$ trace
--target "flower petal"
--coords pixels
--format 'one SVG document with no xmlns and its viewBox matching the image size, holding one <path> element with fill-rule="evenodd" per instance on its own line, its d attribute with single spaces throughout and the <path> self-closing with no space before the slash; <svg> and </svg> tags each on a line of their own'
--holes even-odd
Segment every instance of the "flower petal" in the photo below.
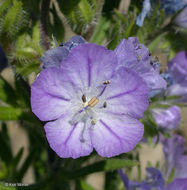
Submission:
<svg viewBox="0 0 187 190">
<path fill-rule="evenodd" d="M 171 183 L 168 185 L 167 186 L 165 189 L 166 190 L 178 190 L 176 189 L 181 190 L 186 190 L 187 188 L 187 178 L 183 178 L 185 179 L 176 179 Z"/>
<path fill-rule="evenodd" d="M 41 60 L 43 64 L 43 68 L 45 69 L 51 67 L 60 67 L 61 62 L 67 57 L 69 53 L 72 49 L 73 48 L 82 43 L 83 43 L 87 42 L 80 36 L 73 36 L 69 41 L 63 44 L 63 43 L 58 47 L 50 49 L 51 50 L 46 51 L 44 55 L 41 58 Z"/>
<path fill-rule="evenodd" d="M 149 56 L 149 52 L 147 48 L 143 45 L 139 43 L 137 38 L 131 37 L 132 38 L 128 38 L 128 40 L 123 39 L 120 43 L 115 50 L 115 52 L 118 58 L 118 64 L 126 67 L 138 73 L 146 83 L 149 89 L 149 91 L 153 90 L 166 88 L 166 83 L 164 79 L 159 75 L 158 70 L 151 65 L 151 56 Z"/>
<path fill-rule="evenodd" d="M 43 67 L 44 69 L 52 67 L 60 67 L 60 64 L 63 59 L 66 58 L 69 53 L 68 49 L 65 47 L 60 47 L 62 46 L 54 48 L 53 48 L 45 52 L 45 53 L 41 58 L 41 62 L 43 63 Z"/>
<path fill-rule="evenodd" d="M 158 109 L 156 108 L 152 110 L 152 113 L 155 120 L 158 125 L 162 128 L 167 130 L 171 130 L 176 128 L 179 127 L 181 119 L 180 114 L 180 108 L 176 106 L 171 106 L 170 108 L 166 109 Z"/>
<path fill-rule="evenodd" d="M 64 46 L 68 48 L 68 50 L 70 50 L 80 44 L 85 43 L 86 43 L 86 42 L 83 37 L 79 36 L 75 36 L 71 37 L 69 41 L 63 44 Z"/>
<path fill-rule="evenodd" d="M 111 80 L 111 82 L 107 87 L 104 93 L 106 99 L 107 105 L 107 107 L 106 112 L 124 115 L 130 115 L 135 118 L 139 118 L 143 116 L 143 114 L 146 109 L 148 105 L 148 90 L 146 85 L 144 81 L 134 72 L 133 71 L 123 67 L 119 68 L 119 69 Z"/>
<path fill-rule="evenodd" d="M 179 52 L 168 64 L 168 69 L 169 71 L 172 75 L 176 83 L 181 85 L 182 86 L 187 88 L 187 52 L 183 51 L 181 52 Z"/>
<path fill-rule="evenodd" d="M 50 68 L 43 70 L 32 85 L 31 88 L 31 101 L 32 111 L 37 115 L 40 120 L 45 121 L 53 120 L 59 118 L 62 114 L 67 112 L 70 108 L 70 101 L 73 97 L 73 94 L 75 97 L 75 86 L 70 82 L 65 73 L 65 72 L 60 69 L 53 67 L 54 68 Z"/>
<path fill-rule="evenodd" d="M 143 125 L 139 121 L 128 116 L 116 116 L 108 114 L 98 121 L 97 121 L 96 125 L 94 125 L 92 130 L 90 130 L 91 141 L 92 141 L 93 146 L 96 150 L 99 155 L 105 157 L 110 157 L 118 155 L 132 150 L 142 138 L 144 130 Z"/>
<path fill-rule="evenodd" d="M 95 87 L 99 85 L 106 80 L 109 80 L 111 77 L 117 64 L 117 59 L 114 52 L 107 49 L 101 46 L 93 44 L 81 44 L 77 47 L 73 48 L 68 57 L 61 64 L 61 68 L 65 70 L 69 75 L 73 82 L 78 86 L 80 86 L 84 88 L 84 89 L 90 87 Z"/>
<path fill-rule="evenodd" d="M 171 138 L 167 139 L 163 139 L 162 141 L 163 145 L 163 149 L 165 157 L 167 164 L 166 176 L 169 177 L 170 174 L 172 170 L 172 168 L 176 168 L 174 169 L 178 170 L 178 165 L 180 169 L 180 161 L 183 157 L 184 159 L 185 143 L 183 137 L 182 137 L 178 135 L 173 135 Z"/>
<path fill-rule="evenodd" d="M 85 156 L 89 155 L 92 151 L 93 149 L 90 138 L 88 129 L 85 127 L 83 122 L 80 122 L 73 125 L 70 124 L 68 118 L 69 120 L 69 115 L 67 114 L 68 115 L 64 115 L 59 119 L 53 122 L 49 122 L 44 126 L 48 142 L 49 142 L 50 146 L 60 157 L 67 158 L 71 157 L 73 158 L 77 158 L 81 156 Z"/>
</svg>

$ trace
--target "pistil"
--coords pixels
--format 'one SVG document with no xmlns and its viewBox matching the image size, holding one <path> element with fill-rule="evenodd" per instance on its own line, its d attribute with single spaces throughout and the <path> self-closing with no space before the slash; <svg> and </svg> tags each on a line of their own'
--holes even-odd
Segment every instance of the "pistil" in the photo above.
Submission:
<svg viewBox="0 0 187 190">
<path fill-rule="evenodd" d="M 99 99 L 97 97 L 93 97 L 88 103 L 88 106 L 93 107 L 99 102 Z"/>
</svg>

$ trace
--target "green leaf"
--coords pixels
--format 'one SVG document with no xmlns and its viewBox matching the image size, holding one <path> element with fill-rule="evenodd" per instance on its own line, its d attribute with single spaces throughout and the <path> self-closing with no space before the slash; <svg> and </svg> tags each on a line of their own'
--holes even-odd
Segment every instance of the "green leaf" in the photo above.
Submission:
<svg viewBox="0 0 187 190">
<path fill-rule="evenodd" d="M 67 15 L 71 12 L 72 12 L 75 7 L 77 6 L 80 1 L 81 0 L 67 0 L 69 1 L 65 0 L 57 0 L 58 3 L 61 11 L 66 15 Z"/>
<path fill-rule="evenodd" d="M 138 164 L 137 163 L 137 162 L 131 160 L 119 159 L 110 159 L 106 160 L 106 161 L 104 169 L 105 171 L 114 170 L 121 168 L 128 167 L 132 167 Z"/>
<path fill-rule="evenodd" d="M 12 152 L 10 141 L 10 140 L 6 124 L 4 123 L 3 122 L 2 127 L 0 133 L 0 156 L 1 158 L 7 165 L 10 164 L 11 161 L 13 157 Z M 0 114 L 1 116 L 1 112 Z"/>
<path fill-rule="evenodd" d="M 81 190 L 96 190 L 94 188 L 82 180 L 80 180 L 80 184 Z"/>
<path fill-rule="evenodd" d="M 14 2 L 13 6 L 9 9 L 3 21 L 2 26 L 2 32 L 7 33 L 8 36 L 12 38 L 16 33 L 19 29 L 19 26 L 22 25 L 24 18 L 22 6 L 22 3 L 17 1 L 14 1 Z"/>
<path fill-rule="evenodd" d="M 120 36 L 121 38 L 120 33 L 121 33 L 120 28 L 120 21 L 116 21 L 116 22 L 112 31 L 111 37 L 109 37 L 113 40 L 109 43 L 108 48 L 111 49 L 115 49 L 118 44 L 120 40 Z"/>
<path fill-rule="evenodd" d="M 0 4 L 0 16 L 2 17 L 4 12 L 9 8 L 11 4 L 11 0 L 3 0 L 5 1 L 0 0 L 2 1 Z"/>
<path fill-rule="evenodd" d="M 28 107 L 30 110 L 30 87 L 28 83 L 22 76 L 17 73 L 15 76 L 15 83 L 16 91 L 19 103 L 19 106 L 24 108 L 28 110 Z"/>
<path fill-rule="evenodd" d="M 32 61 L 34 62 L 29 62 L 21 66 L 17 66 L 16 70 L 17 70 L 18 73 L 24 77 L 25 77 L 32 73 L 32 72 L 37 73 L 39 73 L 40 69 L 39 70 L 40 66 L 40 63 L 36 61 Z"/>
<path fill-rule="evenodd" d="M 51 33 L 51 37 L 52 35 L 57 39 L 58 43 L 62 42 L 62 41 L 64 38 L 64 32 L 65 32 L 63 23 L 61 19 L 60 20 L 58 13 L 57 15 L 57 11 L 54 6 L 53 6 L 51 10 L 50 10 L 53 16 L 53 25 L 51 22 L 49 26 L 49 30 Z"/>
<path fill-rule="evenodd" d="M 0 106 L 0 120 L 5 121 L 14 120 L 18 120 L 25 121 L 29 122 L 33 124 L 39 125 L 41 124 L 40 122 L 30 111 L 21 109 L 21 108 L 12 107 Z"/>
<path fill-rule="evenodd" d="M 109 171 L 114 170 L 125 167 L 132 167 L 138 164 L 137 163 L 137 162 L 131 160 L 119 159 L 110 159 L 106 160 L 100 161 L 84 167 L 82 168 L 69 173 L 67 173 L 65 177 L 67 177 L 71 179 L 77 178 L 78 177 L 85 176 L 92 173 L 104 171 Z"/>
<path fill-rule="evenodd" d="M 16 95 L 15 91 L 10 85 L 4 78 L 0 76 L 0 99 L 6 103 L 14 106 L 17 105 L 16 100 Z"/>
<path fill-rule="evenodd" d="M 94 14 L 93 10 L 92 10 L 90 5 L 87 0 L 81 0 L 79 4 L 78 5 L 83 18 L 84 18 L 84 22 L 87 23 L 91 22 L 93 18 Z"/>
<path fill-rule="evenodd" d="M 152 53 L 153 53 L 156 48 L 158 48 L 160 43 L 162 39 L 166 34 L 167 33 L 163 33 L 158 36 L 152 41 L 151 42 L 148 46 L 149 51 Z"/>
<path fill-rule="evenodd" d="M 7 120 L 19 120 L 21 116 L 23 113 L 22 109 L 13 107 L 0 106 L 0 120 L 6 121 Z"/>
<path fill-rule="evenodd" d="M 173 181 L 175 174 L 175 168 L 172 168 L 172 172 L 171 170 L 169 177 L 168 178 L 167 184 L 171 183 Z"/>
<path fill-rule="evenodd" d="M 106 34 L 110 26 L 111 22 L 111 21 L 106 18 L 107 17 L 101 16 L 99 19 L 98 24 L 97 24 L 93 34 L 90 40 L 90 42 L 98 44 L 101 44 L 104 40 L 106 38 Z"/>
<path fill-rule="evenodd" d="M 20 149 L 16 155 L 12 160 L 9 167 L 10 169 L 10 176 L 11 174 L 10 179 L 14 180 L 16 176 L 16 170 L 19 163 L 21 159 L 23 154 L 24 148 L 23 147 L 21 148 Z"/>
<path fill-rule="evenodd" d="M 16 177 L 18 181 L 21 181 L 24 176 L 24 175 L 28 169 L 35 160 L 36 156 L 38 153 L 38 151 L 34 150 L 32 151 L 31 151 L 25 160 L 21 167 L 17 173 Z"/>
<path fill-rule="evenodd" d="M 133 28 L 135 24 L 135 21 L 137 20 L 133 19 L 128 26 L 125 33 L 125 38 L 127 38 L 131 36 L 131 33 Z"/>
</svg>

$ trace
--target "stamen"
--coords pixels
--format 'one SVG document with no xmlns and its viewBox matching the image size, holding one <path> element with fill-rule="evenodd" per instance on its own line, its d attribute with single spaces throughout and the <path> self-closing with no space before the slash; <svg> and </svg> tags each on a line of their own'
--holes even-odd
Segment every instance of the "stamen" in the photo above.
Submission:
<svg viewBox="0 0 187 190">
<path fill-rule="evenodd" d="M 99 99 L 97 97 L 93 97 L 88 103 L 88 106 L 93 107 L 99 102 Z"/>
<path fill-rule="evenodd" d="M 106 85 L 110 84 L 110 81 L 108 80 L 106 81 L 104 81 L 103 84 Z"/>
<path fill-rule="evenodd" d="M 79 140 L 80 138 L 80 142 L 84 143 L 85 141 L 84 136 L 84 132 L 86 128 L 86 123 L 85 121 L 84 126 L 81 132 L 80 136 Z"/>
<path fill-rule="evenodd" d="M 104 101 L 103 107 L 106 108 L 107 107 L 107 103 L 105 102 Z"/>
<path fill-rule="evenodd" d="M 86 100 L 86 97 L 83 93 L 82 100 L 85 104 Z"/>
<path fill-rule="evenodd" d="M 97 121 L 95 120 L 97 119 L 93 119 L 91 122 L 92 125 L 95 125 Z"/>
</svg>

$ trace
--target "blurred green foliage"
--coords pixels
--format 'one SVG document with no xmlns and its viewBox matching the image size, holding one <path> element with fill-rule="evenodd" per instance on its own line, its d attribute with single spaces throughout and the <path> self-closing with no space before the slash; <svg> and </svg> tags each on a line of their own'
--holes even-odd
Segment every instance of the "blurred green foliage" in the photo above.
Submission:
<svg viewBox="0 0 187 190">
<path fill-rule="evenodd" d="M 40 58 L 45 50 L 54 46 L 54 37 L 58 43 L 64 42 L 67 37 L 70 37 L 68 32 L 70 29 L 72 34 L 77 34 L 81 35 L 90 42 L 105 45 L 110 49 L 114 49 L 122 38 L 127 38 L 131 36 L 137 36 L 141 42 L 148 46 L 152 54 L 158 48 L 167 54 L 168 58 L 173 57 L 179 50 L 183 49 L 187 50 L 187 32 L 182 29 L 178 29 L 169 21 L 169 25 L 165 20 L 164 12 L 161 11 L 159 17 L 158 14 L 159 3 L 155 8 L 151 17 L 145 19 L 145 23 L 141 28 L 136 25 L 136 16 L 140 13 L 142 1 L 132 0 L 130 5 L 126 12 L 119 8 L 122 0 L 49 0 L 0 0 L 0 42 L 8 58 L 12 70 L 14 74 L 14 84 L 10 84 L 8 80 L 0 76 L 0 178 L 0 189 L 5 190 L 28 189 L 32 190 L 36 189 L 41 190 L 57 190 L 61 189 L 66 190 L 72 189 L 72 187 L 77 190 L 95 190 L 85 182 L 86 176 L 92 173 L 105 171 L 105 190 L 118 190 L 120 186 L 116 169 L 121 168 L 125 168 L 127 172 L 131 172 L 133 167 L 141 168 L 138 164 L 139 160 L 138 151 L 125 154 L 112 159 L 101 159 L 94 153 L 87 157 L 80 158 L 75 160 L 71 159 L 60 159 L 47 145 L 43 129 L 44 124 L 37 119 L 31 111 L 30 104 L 30 81 L 31 75 L 35 76 L 40 72 L 41 68 Z M 21 161 L 26 150 L 22 148 L 14 155 L 12 149 L 7 123 L 9 120 L 16 120 L 27 135 L 29 144 L 29 152 L 25 159 Z M 145 126 L 145 137 L 152 137 L 164 132 L 159 130 L 152 117 L 148 109 L 142 121 Z M 13 183 L 22 182 L 24 176 L 31 165 L 34 171 L 34 179 L 36 183 L 25 187 L 5 187 L 3 183 Z M 151 101 L 150 105 L 156 106 Z"/>
</svg>

